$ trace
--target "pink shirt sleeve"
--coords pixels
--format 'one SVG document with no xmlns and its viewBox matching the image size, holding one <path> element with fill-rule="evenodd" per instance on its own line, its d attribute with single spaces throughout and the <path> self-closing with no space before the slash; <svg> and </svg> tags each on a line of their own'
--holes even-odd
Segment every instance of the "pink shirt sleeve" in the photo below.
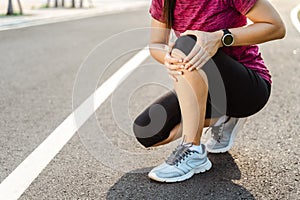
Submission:
<svg viewBox="0 0 300 200">
<path fill-rule="evenodd" d="M 230 0 L 231 6 L 234 8 L 239 12 L 244 15 L 246 15 L 255 4 L 258 1 L 256 0 Z"/>
<path fill-rule="evenodd" d="M 164 21 L 163 18 L 163 0 L 152 0 L 152 1 L 149 12 L 150 12 L 151 16 L 155 19 L 162 22 Z"/>
</svg>

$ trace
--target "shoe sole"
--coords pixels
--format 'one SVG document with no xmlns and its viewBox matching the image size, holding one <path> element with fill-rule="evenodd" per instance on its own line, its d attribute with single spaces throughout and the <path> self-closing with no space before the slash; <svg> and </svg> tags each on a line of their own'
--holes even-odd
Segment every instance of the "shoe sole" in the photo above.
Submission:
<svg viewBox="0 0 300 200">
<path fill-rule="evenodd" d="M 207 161 L 201 165 L 197 168 L 193 169 L 188 173 L 184 175 L 179 177 L 169 178 L 163 178 L 157 177 L 155 173 L 149 173 L 148 176 L 151 179 L 160 182 L 164 182 L 169 183 L 180 182 L 189 179 L 195 174 L 203 173 L 208 170 L 211 169 L 212 165 L 211 161 L 208 158 Z"/>
<path fill-rule="evenodd" d="M 242 129 L 242 128 L 247 120 L 247 118 L 240 118 L 237 123 L 233 130 L 232 131 L 232 132 L 229 142 L 228 146 L 224 147 L 225 148 L 215 149 L 211 149 L 207 148 L 207 146 L 205 145 L 208 152 L 211 153 L 224 153 L 230 150 L 232 147 L 234 143 L 234 140 L 236 136 L 240 129 Z"/>
</svg>

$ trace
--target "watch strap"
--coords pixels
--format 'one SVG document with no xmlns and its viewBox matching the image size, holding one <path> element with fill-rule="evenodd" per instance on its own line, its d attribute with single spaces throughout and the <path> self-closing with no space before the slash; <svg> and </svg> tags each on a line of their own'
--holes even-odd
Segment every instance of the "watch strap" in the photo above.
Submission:
<svg viewBox="0 0 300 200">
<path fill-rule="evenodd" d="M 221 30 L 223 31 L 224 35 L 228 34 L 232 34 L 231 33 L 228 29 L 226 29 Z"/>
</svg>

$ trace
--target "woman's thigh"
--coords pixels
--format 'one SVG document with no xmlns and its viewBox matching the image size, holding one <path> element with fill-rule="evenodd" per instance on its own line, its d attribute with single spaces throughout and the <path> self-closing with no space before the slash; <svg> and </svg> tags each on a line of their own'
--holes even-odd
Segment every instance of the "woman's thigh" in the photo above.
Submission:
<svg viewBox="0 0 300 200">
<path fill-rule="evenodd" d="M 203 68 L 208 78 L 208 82 L 210 95 L 210 103 L 215 109 L 221 113 L 229 116 L 241 118 L 242 117 L 247 117 L 256 113 L 263 108 L 269 99 L 271 87 L 269 82 L 268 82 L 262 78 L 255 72 L 236 61 L 227 55 L 220 49 L 217 53 Z M 221 77 L 221 81 L 215 81 L 219 79 L 215 77 Z"/>
</svg>

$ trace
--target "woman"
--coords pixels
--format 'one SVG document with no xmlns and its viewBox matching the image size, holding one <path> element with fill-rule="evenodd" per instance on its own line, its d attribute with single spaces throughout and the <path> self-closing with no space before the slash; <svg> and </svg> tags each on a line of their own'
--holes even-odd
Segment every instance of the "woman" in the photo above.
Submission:
<svg viewBox="0 0 300 200">
<path fill-rule="evenodd" d="M 152 18 L 151 44 L 157 44 L 168 45 L 170 29 L 174 30 L 178 38 L 168 53 L 158 49 L 150 49 L 152 57 L 167 67 L 170 75 L 174 81 L 175 92 L 169 92 L 157 100 L 137 117 L 133 125 L 133 129 L 138 141 L 146 147 L 162 145 L 181 137 L 183 141 L 164 163 L 150 171 L 149 177 L 154 180 L 162 182 L 176 182 L 185 180 L 196 174 L 210 169 L 212 165 L 207 156 L 207 151 L 213 153 L 227 152 L 231 147 L 236 134 L 247 117 L 256 113 L 263 108 L 269 98 L 271 90 L 271 76 L 263 61 L 257 45 L 271 40 L 280 39 L 285 36 L 285 27 L 278 13 L 267 0 L 152 0 L 150 11 Z M 159 129 L 150 124 L 162 115 L 161 109 L 157 109 L 157 105 L 162 106 L 166 115 L 165 123 Z M 200 142 L 203 127 L 209 127 L 212 123 L 211 137 L 205 145 Z M 246 26 L 248 17 L 254 24 Z"/>
</svg>

